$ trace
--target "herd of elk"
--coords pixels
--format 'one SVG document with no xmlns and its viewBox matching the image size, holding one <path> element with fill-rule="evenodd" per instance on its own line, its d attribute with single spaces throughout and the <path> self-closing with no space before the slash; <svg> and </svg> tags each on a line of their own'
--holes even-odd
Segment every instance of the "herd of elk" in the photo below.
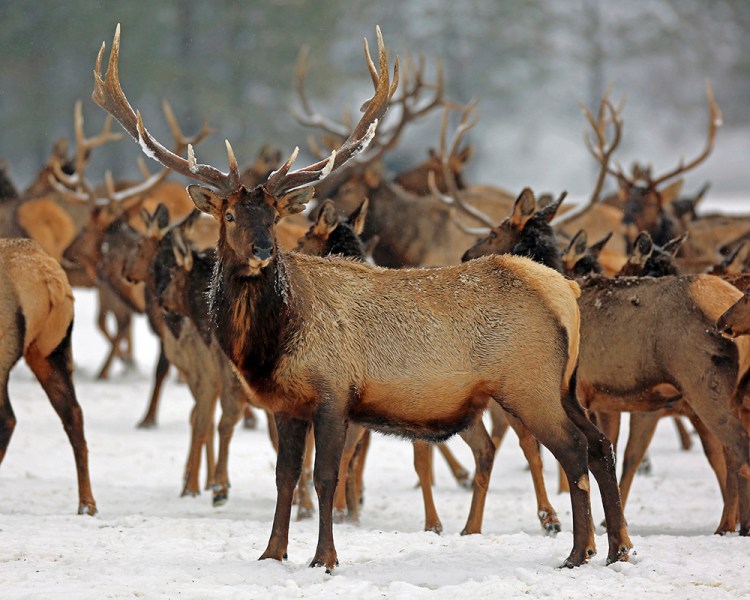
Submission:
<svg viewBox="0 0 750 600">
<path fill-rule="evenodd" d="M 496 450 L 509 425 L 516 431 L 530 467 L 542 529 L 554 535 L 561 525 L 546 493 L 539 444 L 548 448 L 561 465 L 561 488 L 570 492 L 574 545 L 563 566 L 585 564 L 596 551 L 590 501 L 590 470 L 601 492 L 608 538 L 607 563 L 628 559 L 632 549 L 623 511 L 634 476 L 661 416 L 687 416 L 695 428 L 722 490 L 723 510 L 717 532 L 750 535 L 750 401 L 745 390 L 750 374 L 750 220 L 696 213 L 707 186 L 694 198 L 681 198 L 682 176 L 710 156 L 722 117 L 708 85 L 709 129 L 706 145 L 698 157 L 656 177 L 648 166 L 634 164 L 631 175 L 610 166 L 622 136 L 622 108 L 604 95 L 597 116 L 583 108 L 591 131 L 585 142 L 600 168 L 590 199 L 575 209 L 563 204 L 566 195 L 541 201 L 527 187 L 517 197 L 495 187 L 467 184 L 463 171 L 473 152 L 465 137 L 476 122 L 476 101 L 461 107 L 446 100 L 441 65 L 433 83 L 426 80 L 424 59 L 389 62 L 379 27 L 375 62 L 365 39 L 365 58 L 374 89 L 358 121 L 334 122 L 314 110 L 305 92 L 307 49 L 297 63 L 298 121 L 323 131 L 321 142 L 310 142 L 317 162 L 294 170 L 297 148 L 285 163 L 280 152 L 264 146 L 255 162 L 242 171 L 227 140 L 228 172 L 196 161 L 193 147 L 211 132 L 205 124 L 195 137 L 185 137 L 166 102 L 163 110 L 175 139 L 172 151 L 153 138 L 121 89 L 119 73 L 120 28 L 118 24 L 104 76 L 105 43 L 96 58 L 92 99 L 109 114 L 100 135 L 85 137 L 81 103 L 75 106 L 75 157 L 70 160 L 66 143 L 58 143 L 34 184 L 20 195 L 0 163 L 0 237 L 27 237 L 33 240 L 0 240 L 0 375 L 0 463 L 16 423 L 6 389 L 10 369 L 23 355 L 61 418 L 73 448 L 78 472 L 79 513 L 94 514 L 82 418 L 72 381 L 71 335 L 73 312 L 71 285 L 96 285 L 101 299 L 100 326 L 112 345 L 99 376 L 131 352 L 131 314 L 144 313 L 161 346 L 143 427 L 155 426 L 160 391 L 171 363 L 182 373 L 194 400 L 182 495 L 198 495 L 202 452 L 206 454 L 206 485 L 216 506 L 229 499 L 229 443 L 243 412 L 254 406 L 266 411 L 276 461 L 276 504 L 270 538 L 261 558 L 286 559 L 292 505 L 297 497 L 299 519 L 314 513 L 308 482 L 312 479 L 318 500 L 319 538 L 311 564 L 332 571 L 338 563 L 332 524 L 344 518 L 357 523 L 371 429 L 413 441 L 414 464 L 423 493 L 426 530 L 443 531 L 432 496 L 432 446 L 436 444 L 459 480 L 473 491 L 464 534 L 479 533 Z M 113 117 L 163 169 L 154 175 L 142 167 L 143 182 L 92 184 L 85 175 L 92 148 L 121 137 L 110 130 Z M 441 108 L 439 147 L 420 165 L 389 174 L 382 159 L 399 144 L 407 125 Z M 442 442 L 458 433 L 471 448 L 476 468 L 471 477 Z M 614 466 L 621 412 L 632 412 L 619 487 Z M 616 177 L 618 193 L 604 197 L 607 175 Z M 197 182 L 188 186 L 164 179 L 171 172 Z M 105 307 L 117 317 L 117 331 L 107 331 Z M 215 406 L 219 405 L 218 456 L 214 456 Z M 454 112 L 460 115 L 454 136 L 448 141 L 448 122 Z M 489 434 L 481 417 L 489 410 L 493 427 Z"/>
</svg>

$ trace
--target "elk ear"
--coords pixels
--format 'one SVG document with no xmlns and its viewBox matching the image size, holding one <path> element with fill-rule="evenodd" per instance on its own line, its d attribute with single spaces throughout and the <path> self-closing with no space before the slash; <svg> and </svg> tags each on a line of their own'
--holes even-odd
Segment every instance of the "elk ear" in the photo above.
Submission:
<svg viewBox="0 0 750 600">
<path fill-rule="evenodd" d="M 368 198 L 365 198 L 357 209 L 354 210 L 350 215 L 347 221 L 357 235 L 361 235 L 364 229 L 369 203 Z"/>
<path fill-rule="evenodd" d="M 318 213 L 317 219 L 311 230 L 317 238 L 327 239 L 332 232 L 339 226 L 339 220 L 337 215 L 335 206 L 332 200 L 328 199 L 323 202 Z"/>
<path fill-rule="evenodd" d="M 641 231 L 635 239 L 633 248 L 629 262 L 635 264 L 639 264 L 644 265 L 653 252 L 653 243 L 649 232 Z"/>
<path fill-rule="evenodd" d="M 551 201 L 545 206 L 537 211 L 537 215 L 544 219 L 547 223 L 551 222 L 556 215 L 559 208 L 567 195 L 567 193 L 565 190 L 556 201 Z"/>
<path fill-rule="evenodd" d="M 202 214 L 200 210 L 195 209 L 179 223 L 179 228 L 182 232 L 182 234 L 189 238 L 191 234 L 193 227 Z"/>
<path fill-rule="evenodd" d="M 600 240 L 592 245 L 589 250 L 591 251 L 598 257 L 604 247 L 611 238 L 613 234 L 611 231 Z"/>
<path fill-rule="evenodd" d="M 530 188 L 525 188 L 516 200 L 514 204 L 511 216 L 509 222 L 514 229 L 522 230 L 529 219 L 534 215 L 536 208 L 536 204 L 534 195 Z"/>
<path fill-rule="evenodd" d="M 194 184 L 187 186 L 187 191 L 191 199 L 195 205 L 200 211 L 210 215 L 220 221 L 222 217 L 222 211 L 225 201 L 214 192 L 208 188 Z"/>
<path fill-rule="evenodd" d="M 179 227 L 173 232 L 172 243 L 172 248 L 177 264 L 187 271 L 191 271 L 193 264 L 193 259 L 192 252 L 189 245 L 185 240 Z"/>
<path fill-rule="evenodd" d="M 575 235 L 573 239 L 570 244 L 569 248 L 573 250 L 577 256 L 581 256 L 586 253 L 587 245 L 587 234 L 585 230 L 581 229 Z"/>
<path fill-rule="evenodd" d="M 661 202 L 662 207 L 670 205 L 672 202 L 678 198 L 682 190 L 684 183 L 684 179 L 679 179 L 671 184 L 665 188 L 660 192 Z"/>
<path fill-rule="evenodd" d="M 704 198 L 709 190 L 711 185 L 710 182 L 706 182 L 700 190 L 696 196 L 693 201 L 693 210 L 695 210 L 698 205 Z"/>
<path fill-rule="evenodd" d="M 305 209 L 308 202 L 312 199 L 314 192 L 314 187 L 304 187 L 290 192 L 275 201 L 275 207 L 281 217 L 299 213 Z"/>
<path fill-rule="evenodd" d="M 170 218 L 169 211 L 166 205 L 160 202 L 157 206 L 152 217 L 160 229 L 169 228 Z"/>
<path fill-rule="evenodd" d="M 675 256 L 683 244 L 686 240 L 688 236 L 688 232 L 686 232 L 681 235 L 669 241 L 663 246 L 663 250 L 669 253 L 673 256 Z"/>
</svg>

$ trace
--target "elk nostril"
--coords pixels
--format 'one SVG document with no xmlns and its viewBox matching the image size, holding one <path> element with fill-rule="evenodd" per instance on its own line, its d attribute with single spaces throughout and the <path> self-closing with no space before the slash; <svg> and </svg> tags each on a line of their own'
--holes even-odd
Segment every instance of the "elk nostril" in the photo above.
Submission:
<svg viewBox="0 0 750 600">
<path fill-rule="evenodd" d="M 253 249 L 253 254 L 257 259 L 262 261 L 270 258 L 273 254 L 273 247 L 264 248 L 255 246 Z"/>
</svg>

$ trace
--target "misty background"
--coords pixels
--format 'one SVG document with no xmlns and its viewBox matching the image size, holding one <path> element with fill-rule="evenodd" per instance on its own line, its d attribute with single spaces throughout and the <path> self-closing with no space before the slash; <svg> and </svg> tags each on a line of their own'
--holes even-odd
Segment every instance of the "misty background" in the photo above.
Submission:
<svg viewBox="0 0 750 600">
<path fill-rule="evenodd" d="M 169 99 L 187 135 L 196 131 L 204 119 L 218 132 L 196 149 L 198 160 L 226 170 L 225 137 L 231 141 L 241 166 L 252 161 L 262 144 L 272 144 L 287 154 L 298 144 L 304 151 L 310 130 L 296 122 L 289 110 L 295 105 L 294 72 L 297 53 L 304 43 L 311 47 L 307 94 L 321 112 L 339 121 L 345 109 L 356 111 L 373 90 L 361 50 L 363 36 L 375 47 L 375 24 L 380 24 L 390 54 L 425 53 L 427 81 L 433 81 L 437 62 L 444 62 L 447 98 L 462 103 L 478 96 L 479 123 L 468 136 L 476 151 L 468 169 L 467 182 L 499 185 L 515 192 L 528 185 L 538 192 L 568 190 L 573 198 L 584 199 L 594 186 L 595 166 L 582 141 L 586 124 L 578 103 L 582 101 L 594 110 L 607 84 L 615 101 L 625 94 L 623 140 L 614 158 L 628 169 L 633 159 L 652 164 L 657 175 L 675 166 L 681 157 L 692 158 L 701 152 L 709 125 L 704 82 L 710 78 L 724 118 L 711 158 L 686 177 L 685 192 L 694 193 L 707 179 L 713 184 L 709 196 L 750 207 L 750 0 L 487 0 L 313 1 L 291 0 L 259 1 L 130 0 L 124 3 L 81 0 L 68 2 L 0 0 L 0 156 L 7 161 L 10 176 L 20 190 L 27 187 L 60 136 L 73 137 L 72 113 L 75 99 L 83 99 L 87 133 L 97 133 L 105 114 L 91 100 L 94 61 L 103 40 L 109 49 L 117 22 L 122 24 L 120 79 L 129 101 L 143 112 L 147 128 L 167 145 L 171 140 L 160 109 L 161 98 Z M 388 167 L 397 172 L 425 159 L 428 148 L 439 144 L 440 111 L 408 130 L 398 150 L 388 156 Z M 129 139 L 96 151 L 87 175 L 97 183 L 107 167 L 118 177 L 135 177 L 139 148 Z"/>
</svg>

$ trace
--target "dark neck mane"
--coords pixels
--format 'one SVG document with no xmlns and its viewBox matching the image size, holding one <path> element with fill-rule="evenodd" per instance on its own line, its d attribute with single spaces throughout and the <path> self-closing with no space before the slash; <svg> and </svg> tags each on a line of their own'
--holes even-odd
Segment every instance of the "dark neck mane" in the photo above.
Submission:
<svg viewBox="0 0 750 600">
<path fill-rule="evenodd" d="M 227 252 L 219 249 L 219 258 L 215 264 L 209 295 L 209 309 L 220 345 L 251 386 L 258 392 L 270 391 L 273 386 L 273 372 L 290 339 L 294 325 L 294 298 L 288 276 L 288 266 L 283 253 L 277 252 L 272 262 L 255 277 L 239 276 L 241 266 L 232 261 Z"/>
</svg>

